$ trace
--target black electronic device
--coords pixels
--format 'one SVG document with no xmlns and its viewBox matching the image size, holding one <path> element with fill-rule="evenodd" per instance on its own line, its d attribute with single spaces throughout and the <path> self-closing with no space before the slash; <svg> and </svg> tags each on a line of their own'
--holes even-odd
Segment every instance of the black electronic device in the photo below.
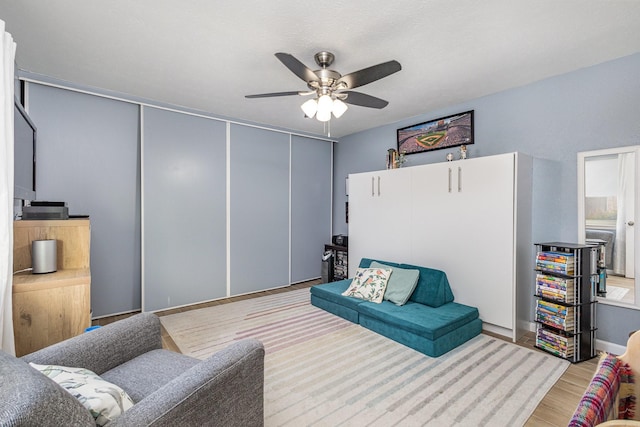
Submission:
<svg viewBox="0 0 640 427">
<path fill-rule="evenodd" d="M 332 238 L 332 242 L 334 245 L 348 247 L 348 236 L 342 235 L 334 235 Z"/>
<path fill-rule="evenodd" d="M 62 207 L 66 206 L 66 202 L 52 201 L 36 201 L 34 200 L 30 202 L 31 207 L 32 206 L 37 206 Z"/>
<path fill-rule="evenodd" d="M 36 202 L 35 205 L 32 201 L 31 206 L 24 206 L 22 209 L 22 220 L 64 220 L 69 219 L 68 207 L 67 207 L 65 202 Z"/>
</svg>

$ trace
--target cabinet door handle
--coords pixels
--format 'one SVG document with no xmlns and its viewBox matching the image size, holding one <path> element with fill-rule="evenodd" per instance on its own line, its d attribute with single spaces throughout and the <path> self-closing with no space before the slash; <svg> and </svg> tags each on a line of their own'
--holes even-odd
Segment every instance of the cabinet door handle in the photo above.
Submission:
<svg viewBox="0 0 640 427">
<path fill-rule="evenodd" d="M 630 226 L 634 226 L 634 224 L 635 224 L 633 220 L 630 221 L 629 220 L 627 224 Z"/>
<path fill-rule="evenodd" d="M 381 194 L 380 181 L 381 179 L 379 175 L 378 178 L 378 196 L 382 195 Z"/>
<path fill-rule="evenodd" d="M 450 168 L 448 168 L 448 192 L 451 193 L 452 191 L 452 169 Z"/>
<path fill-rule="evenodd" d="M 375 179 L 372 175 L 371 182 L 371 194 L 373 198 L 375 196 L 374 187 L 374 183 Z"/>
<path fill-rule="evenodd" d="M 461 167 L 458 167 L 458 192 L 461 192 L 462 190 L 462 176 Z"/>
</svg>

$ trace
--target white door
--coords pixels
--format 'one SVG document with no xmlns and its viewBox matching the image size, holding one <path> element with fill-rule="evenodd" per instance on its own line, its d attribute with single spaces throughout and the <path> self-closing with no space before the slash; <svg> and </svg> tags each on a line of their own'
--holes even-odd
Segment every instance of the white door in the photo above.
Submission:
<svg viewBox="0 0 640 427">
<path fill-rule="evenodd" d="M 443 270 L 447 274 L 456 302 L 478 307 L 483 321 L 509 329 L 514 328 L 514 271 L 515 265 L 514 242 L 514 153 L 434 165 L 423 168 L 415 168 L 412 178 L 414 231 L 412 235 L 413 263 Z"/>
<path fill-rule="evenodd" d="M 624 208 L 625 252 L 625 277 L 633 279 L 635 275 L 635 207 L 636 181 L 635 176 L 636 170 L 635 166 L 636 162 L 636 153 L 629 153 L 618 156 L 622 157 L 621 162 L 625 162 L 624 166 L 619 166 L 620 170 L 626 175 L 620 178 L 625 180 L 624 191 L 624 201 L 622 204 Z"/>
<path fill-rule="evenodd" d="M 450 268 L 458 264 L 458 252 L 461 248 L 457 236 L 459 226 L 459 221 L 463 216 L 461 211 L 463 208 L 458 206 L 460 197 L 457 193 L 457 162 L 451 162 L 415 167 L 412 172 L 412 193 L 411 197 L 412 219 L 411 248 L 411 263 L 444 271 L 448 276 Z"/>
<path fill-rule="evenodd" d="M 411 189 L 410 168 L 405 168 L 349 175 L 349 277 L 353 277 L 362 258 L 373 258 L 393 262 L 406 262 L 410 253 L 409 237 L 410 229 L 410 193 Z"/>
<path fill-rule="evenodd" d="M 458 267 L 452 270 L 452 278 L 462 290 L 456 298 L 460 303 L 477 306 L 483 321 L 509 329 L 514 329 L 515 256 L 514 203 L 514 154 L 507 154 L 476 159 L 463 165 L 461 176 L 461 192 L 464 214 L 460 221 L 462 228 L 458 236 L 462 242 Z"/>
</svg>

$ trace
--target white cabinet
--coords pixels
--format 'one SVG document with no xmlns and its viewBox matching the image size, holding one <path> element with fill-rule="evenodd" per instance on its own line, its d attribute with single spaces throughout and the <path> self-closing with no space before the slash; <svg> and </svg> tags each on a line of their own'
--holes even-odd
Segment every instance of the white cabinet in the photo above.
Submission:
<svg viewBox="0 0 640 427">
<path fill-rule="evenodd" d="M 531 190 L 530 186 L 531 158 L 518 153 L 507 154 L 385 171 L 381 174 L 389 184 L 389 198 L 394 203 L 384 203 L 380 197 L 362 197 L 361 192 L 350 191 L 350 222 L 349 226 L 350 258 L 355 262 L 363 257 L 376 258 L 425 266 L 445 271 L 457 302 L 477 307 L 487 330 L 516 338 L 518 287 L 530 292 L 530 263 L 521 266 L 517 260 L 526 260 L 531 244 Z M 379 172 L 350 175 L 350 189 L 355 182 L 363 186 Z M 375 238 L 381 230 L 399 230 L 393 237 Z M 517 287 L 519 274 L 525 283 Z M 524 179 L 517 179 L 519 173 Z M 525 255 L 518 251 L 528 251 Z"/>
<path fill-rule="evenodd" d="M 412 209 L 415 222 L 414 231 L 411 235 L 412 263 L 446 271 L 457 302 L 478 307 L 483 321 L 508 329 L 514 328 L 514 320 L 511 308 L 514 295 L 513 265 L 514 261 L 514 154 L 508 154 L 454 162 L 433 167 L 414 168 L 413 178 Z"/>
<path fill-rule="evenodd" d="M 349 248 L 350 254 L 349 277 L 353 277 L 358 266 L 360 259 L 374 252 L 378 258 L 387 260 L 404 259 L 409 255 L 409 247 L 404 244 L 408 237 L 410 218 L 410 207 L 411 179 L 410 168 L 405 169 L 385 170 L 372 173 L 353 174 L 349 176 Z M 350 238 L 357 235 L 356 239 Z M 352 253 L 357 255 L 352 257 Z"/>
</svg>

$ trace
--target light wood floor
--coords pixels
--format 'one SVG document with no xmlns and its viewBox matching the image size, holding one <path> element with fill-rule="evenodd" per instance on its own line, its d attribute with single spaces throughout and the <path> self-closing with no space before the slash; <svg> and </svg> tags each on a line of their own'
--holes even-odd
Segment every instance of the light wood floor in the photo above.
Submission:
<svg viewBox="0 0 640 427">
<path fill-rule="evenodd" d="M 634 291 L 635 283 L 634 279 L 627 278 L 620 276 L 616 276 L 612 274 L 607 275 L 606 283 L 607 287 L 615 286 L 616 287 L 626 289 L 628 290 L 624 296 L 620 299 L 616 299 L 615 301 L 623 302 L 633 304 L 634 300 L 635 293 Z"/>
<path fill-rule="evenodd" d="M 567 426 L 573 413 L 592 377 L 596 369 L 598 357 L 587 361 L 570 365 L 567 370 L 551 389 L 543 399 L 525 425 L 527 427 L 563 427 Z M 200 304 L 155 313 L 160 316 L 192 310 L 271 294 L 275 294 L 308 287 L 319 283 L 319 281 L 311 281 L 282 288 Z M 529 332 L 515 344 L 540 351 L 534 347 L 535 339 L 535 333 Z M 163 327 L 162 334 L 164 348 L 178 352 L 180 351 L 171 337 Z M 127 314 L 94 320 L 93 325 L 104 325 L 136 313 Z M 488 334 L 498 338 L 507 340 L 500 335 Z"/>
</svg>

